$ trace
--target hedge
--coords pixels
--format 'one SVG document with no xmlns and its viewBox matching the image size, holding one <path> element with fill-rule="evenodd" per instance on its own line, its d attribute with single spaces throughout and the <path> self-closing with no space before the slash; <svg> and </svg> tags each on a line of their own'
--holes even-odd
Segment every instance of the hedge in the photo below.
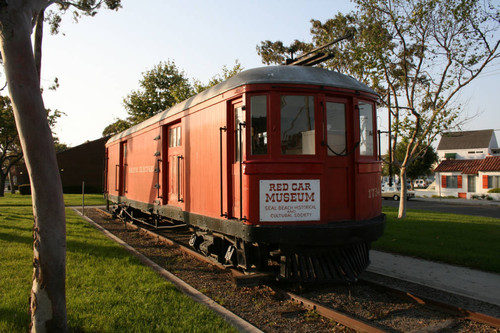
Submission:
<svg viewBox="0 0 500 333">
<path fill-rule="evenodd" d="M 18 186 L 19 188 L 19 193 L 22 195 L 30 195 L 31 193 L 31 189 L 30 184 L 23 184 Z"/>
</svg>

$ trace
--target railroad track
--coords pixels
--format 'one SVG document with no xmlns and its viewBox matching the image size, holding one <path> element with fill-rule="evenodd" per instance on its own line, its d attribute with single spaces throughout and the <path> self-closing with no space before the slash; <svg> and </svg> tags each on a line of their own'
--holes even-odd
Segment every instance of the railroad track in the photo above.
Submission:
<svg viewBox="0 0 500 333">
<path fill-rule="evenodd" d="M 415 304 L 410 306 L 398 304 L 399 308 L 384 310 L 382 304 L 377 310 L 378 314 L 374 316 L 364 316 L 358 312 L 344 311 L 333 308 L 332 301 L 325 297 L 326 291 L 309 291 L 299 294 L 274 286 L 271 282 L 272 278 L 269 274 L 254 274 L 248 275 L 236 270 L 230 270 L 232 282 L 239 287 L 267 283 L 274 292 L 279 295 L 281 299 L 294 302 L 308 311 L 360 332 L 395 332 L 399 331 L 428 332 L 435 332 L 443 330 L 455 331 L 454 329 L 465 331 L 469 330 L 485 332 L 500 332 L 500 319 L 495 317 L 437 301 L 418 295 L 380 285 L 374 282 L 362 281 L 363 286 L 379 290 L 381 296 L 391 294 L 405 304 Z M 165 231 L 158 233 L 149 228 L 145 228 L 129 223 L 125 223 L 126 229 L 139 231 L 158 241 L 178 249 L 184 253 L 197 259 L 215 266 L 222 270 L 227 270 L 227 268 L 213 260 L 191 249 L 183 244 L 188 237 L 187 232 L 177 237 L 180 241 L 172 239 Z M 432 318 L 424 319 L 418 318 L 418 328 L 409 328 L 408 323 L 401 323 L 402 329 L 397 328 L 398 323 L 386 324 L 393 319 L 386 319 L 398 313 L 403 316 L 420 316 L 420 314 L 408 314 L 414 306 L 418 312 L 425 308 L 428 313 L 435 313 L 439 310 L 440 316 L 428 315 Z M 346 288 L 356 288 L 360 286 L 347 286 Z M 359 302 L 352 297 L 352 303 Z M 102 214 L 109 214 L 103 210 Z M 348 298 L 351 298 L 350 290 Z"/>
<path fill-rule="evenodd" d="M 462 331 L 470 331 L 499 332 L 500 326 L 500 319 L 495 317 L 461 308 L 453 305 L 440 302 L 385 286 L 364 281 L 376 288 L 395 295 L 403 300 L 403 302 L 414 303 L 425 307 L 429 312 L 434 313 L 434 318 L 427 323 L 423 320 L 419 320 L 421 327 L 412 332 L 436 332 L 448 329 L 451 331 L 463 324 L 464 321 L 469 321 L 481 324 L 473 330 L 459 330 Z M 375 333 L 381 332 L 410 331 L 406 329 L 399 330 L 392 325 L 380 324 L 380 322 L 384 322 L 384 318 L 392 315 L 391 311 L 386 311 L 386 315 L 378 316 L 372 320 L 361 318 L 359 313 L 351 314 L 336 310 L 329 306 L 306 296 L 299 295 L 292 292 L 273 288 L 285 295 L 288 299 L 316 312 L 325 317 L 357 331 Z M 416 309 L 409 309 L 399 310 L 403 316 L 409 316 L 408 312 L 413 311 L 422 311 L 422 309 L 414 308 Z M 443 312 L 439 317 L 435 315 L 435 311 Z M 384 312 L 384 309 L 378 309 L 379 312 Z"/>
</svg>

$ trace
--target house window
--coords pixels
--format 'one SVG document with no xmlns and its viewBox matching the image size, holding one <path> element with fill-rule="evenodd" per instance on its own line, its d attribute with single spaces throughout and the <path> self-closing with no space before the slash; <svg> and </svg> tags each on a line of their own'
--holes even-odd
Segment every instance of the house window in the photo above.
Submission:
<svg viewBox="0 0 500 333">
<path fill-rule="evenodd" d="M 445 159 L 456 159 L 456 153 L 445 153 Z"/>
<path fill-rule="evenodd" d="M 462 176 L 460 175 L 444 176 L 443 174 L 442 179 L 442 188 L 450 188 L 454 189 L 455 188 L 457 189 L 462 188 Z"/>
<path fill-rule="evenodd" d="M 457 176 L 446 176 L 446 187 L 449 188 L 458 188 L 458 183 Z"/>
<path fill-rule="evenodd" d="M 488 176 L 488 188 L 500 188 L 500 176 Z"/>
</svg>

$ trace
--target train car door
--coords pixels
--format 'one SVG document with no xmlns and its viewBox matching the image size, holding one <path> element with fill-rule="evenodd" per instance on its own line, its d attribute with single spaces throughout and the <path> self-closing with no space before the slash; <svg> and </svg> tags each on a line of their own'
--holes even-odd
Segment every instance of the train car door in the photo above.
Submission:
<svg viewBox="0 0 500 333">
<path fill-rule="evenodd" d="M 352 104 L 345 99 L 338 99 L 330 98 L 326 100 L 325 113 L 325 128 L 327 152 L 327 165 L 328 171 L 326 176 L 327 188 L 335 188 L 335 197 L 328 196 L 329 200 L 327 204 L 329 217 L 334 217 L 335 220 L 342 219 L 350 219 L 354 217 L 354 192 L 353 187 L 354 171 L 353 169 L 356 144 L 353 142 L 352 121 L 352 112 L 347 112 L 352 108 Z"/>
<path fill-rule="evenodd" d="M 245 135 L 246 131 L 245 129 L 246 125 L 246 113 L 241 101 L 232 103 L 232 114 L 233 124 L 232 131 L 233 145 L 232 172 L 231 191 L 232 203 L 230 206 L 232 209 L 230 216 L 235 218 L 244 219 L 242 203 L 243 199 L 243 185 L 242 181 L 243 171 L 243 162 L 246 157 L 246 151 L 245 147 L 246 143 Z"/>
<path fill-rule="evenodd" d="M 119 185 L 118 187 L 120 196 L 124 196 L 127 191 L 127 166 L 128 168 L 127 159 L 127 142 L 125 141 L 120 143 L 120 162 L 118 174 L 119 176 Z"/>
<path fill-rule="evenodd" d="M 182 154 L 182 133 L 181 124 L 179 123 L 168 126 L 167 135 L 167 158 L 168 176 L 167 185 L 168 191 L 166 196 L 168 204 L 177 205 L 183 201 L 183 171 L 184 162 Z"/>
</svg>

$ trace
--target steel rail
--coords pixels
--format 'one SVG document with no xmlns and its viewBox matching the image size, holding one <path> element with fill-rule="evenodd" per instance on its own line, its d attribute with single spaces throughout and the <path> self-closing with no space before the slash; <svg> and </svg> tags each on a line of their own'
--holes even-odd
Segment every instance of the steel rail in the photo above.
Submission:
<svg viewBox="0 0 500 333">
<path fill-rule="evenodd" d="M 496 328 L 500 328 L 500 318 L 498 318 L 481 313 L 469 310 L 450 304 L 439 301 L 411 292 L 409 292 L 398 289 L 376 282 L 363 279 L 359 279 L 366 283 L 375 286 L 378 288 L 382 288 L 398 296 L 412 301 L 422 305 L 426 305 L 457 316 L 460 318 L 469 320 L 480 323 L 486 324 Z"/>
<path fill-rule="evenodd" d="M 347 327 L 355 330 L 359 332 L 374 333 L 382 333 L 387 331 L 380 328 L 365 320 L 355 318 L 314 301 L 276 287 L 272 287 L 274 291 L 282 295 L 289 300 L 301 305 L 310 310 L 314 310 L 323 317 L 330 319 Z"/>
</svg>

